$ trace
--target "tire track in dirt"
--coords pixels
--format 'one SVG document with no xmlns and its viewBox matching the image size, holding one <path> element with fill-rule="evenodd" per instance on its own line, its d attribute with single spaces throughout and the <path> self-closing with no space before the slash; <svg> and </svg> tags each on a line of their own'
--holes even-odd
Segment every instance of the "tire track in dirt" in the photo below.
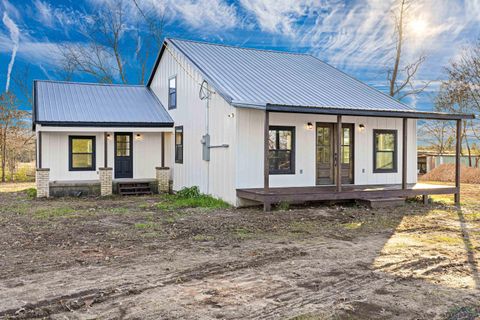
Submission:
<svg viewBox="0 0 480 320">
<path fill-rule="evenodd" d="M 184 283 L 195 280 L 200 280 L 205 278 L 243 269 L 261 267 L 261 266 L 282 261 L 306 254 L 305 250 L 295 247 L 291 247 L 267 252 L 263 252 L 254 258 L 246 261 L 245 259 L 229 261 L 225 263 L 210 263 L 201 265 L 195 268 L 185 270 L 173 273 L 153 281 L 143 281 L 136 283 L 129 282 L 118 285 L 114 287 L 109 287 L 98 289 L 90 289 L 67 295 L 60 296 L 52 299 L 42 300 L 32 304 L 27 304 L 15 309 L 0 310 L 0 318 L 22 319 L 36 317 L 46 317 L 60 312 L 76 310 L 85 307 L 130 295 L 136 295 L 148 290 L 180 283 Z"/>
</svg>

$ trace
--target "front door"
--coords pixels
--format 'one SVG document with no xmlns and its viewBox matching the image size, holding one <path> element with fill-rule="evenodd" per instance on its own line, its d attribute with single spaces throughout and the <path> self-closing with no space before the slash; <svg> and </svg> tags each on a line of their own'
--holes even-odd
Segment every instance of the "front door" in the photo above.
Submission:
<svg viewBox="0 0 480 320">
<path fill-rule="evenodd" d="M 132 137 L 132 133 L 115 133 L 115 178 L 133 178 L 133 159 L 132 154 L 133 150 Z"/>
<path fill-rule="evenodd" d="M 335 183 L 335 136 L 336 124 L 332 123 L 317 123 L 316 132 L 316 185 L 330 185 Z M 342 146 L 341 170 L 342 184 L 349 184 L 353 183 L 353 171 L 354 167 L 353 150 L 353 136 L 354 124 L 342 124 L 341 148 Z"/>
<path fill-rule="evenodd" d="M 333 135 L 333 129 L 334 127 L 332 123 L 317 123 L 316 132 L 316 185 L 328 185 L 334 183 L 334 154 L 333 150 L 334 146 Z"/>
</svg>

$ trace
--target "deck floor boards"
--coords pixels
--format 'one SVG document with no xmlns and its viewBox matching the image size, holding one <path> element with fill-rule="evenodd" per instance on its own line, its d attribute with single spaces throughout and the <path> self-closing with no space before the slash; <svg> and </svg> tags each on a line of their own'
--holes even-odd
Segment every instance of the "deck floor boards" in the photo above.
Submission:
<svg viewBox="0 0 480 320">
<path fill-rule="evenodd" d="M 237 196 L 241 198 L 267 203 L 277 203 L 283 201 L 306 201 L 339 200 L 350 200 L 374 198 L 403 197 L 407 197 L 421 195 L 446 194 L 453 194 L 458 193 L 458 189 L 454 186 L 418 183 L 416 184 L 409 184 L 406 189 L 402 189 L 402 185 L 367 185 L 363 186 L 355 185 L 342 185 L 342 191 L 337 192 L 335 186 L 320 186 L 300 187 L 270 188 L 266 191 L 262 188 L 255 188 L 237 189 Z"/>
</svg>

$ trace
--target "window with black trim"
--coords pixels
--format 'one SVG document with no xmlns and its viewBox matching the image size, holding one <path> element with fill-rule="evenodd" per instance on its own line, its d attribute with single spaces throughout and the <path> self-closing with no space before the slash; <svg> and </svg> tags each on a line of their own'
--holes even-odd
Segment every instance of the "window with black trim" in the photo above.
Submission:
<svg viewBox="0 0 480 320">
<path fill-rule="evenodd" d="M 183 163 L 183 126 L 178 126 L 176 127 L 175 128 L 175 163 Z"/>
<path fill-rule="evenodd" d="M 69 136 L 69 171 L 92 171 L 96 170 L 95 161 L 95 136 Z"/>
<path fill-rule="evenodd" d="M 374 171 L 379 173 L 384 172 L 397 172 L 397 130 L 373 130 L 374 142 Z"/>
<path fill-rule="evenodd" d="M 176 109 L 177 105 L 177 100 L 176 81 L 176 77 L 171 77 L 173 78 L 169 78 L 168 85 L 168 109 Z"/>
<path fill-rule="evenodd" d="M 295 174 L 295 127 L 277 126 L 269 126 L 269 174 Z"/>
</svg>

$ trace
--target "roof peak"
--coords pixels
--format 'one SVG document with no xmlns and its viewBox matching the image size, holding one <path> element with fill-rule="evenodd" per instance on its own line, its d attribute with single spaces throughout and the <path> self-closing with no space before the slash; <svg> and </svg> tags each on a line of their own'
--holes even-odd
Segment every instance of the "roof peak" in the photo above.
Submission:
<svg viewBox="0 0 480 320">
<path fill-rule="evenodd" d="M 270 49 L 255 48 L 249 47 L 245 47 L 238 45 L 227 44 L 221 43 L 216 43 L 204 41 L 187 39 L 177 38 L 166 38 L 167 41 L 170 41 L 175 42 L 175 41 L 195 43 L 205 45 L 217 46 L 237 49 L 244 50 L 263 52 L 268 52 L 282 54 L 294 55 L 314 57 L 312 54 L 299 52 L 286 51 Z"/>
<path fill-rule="evenodd" d="M 62 84 L 83 85 L 98 86 L 104 86 L 125 87 L 146 87 L 145 85 L 139 84 L 125 84 L 105 83 L 85 82 L 69 81 L 53 80 L 35 79 L 34 82 L 59 83 Z"/>
</svg>

